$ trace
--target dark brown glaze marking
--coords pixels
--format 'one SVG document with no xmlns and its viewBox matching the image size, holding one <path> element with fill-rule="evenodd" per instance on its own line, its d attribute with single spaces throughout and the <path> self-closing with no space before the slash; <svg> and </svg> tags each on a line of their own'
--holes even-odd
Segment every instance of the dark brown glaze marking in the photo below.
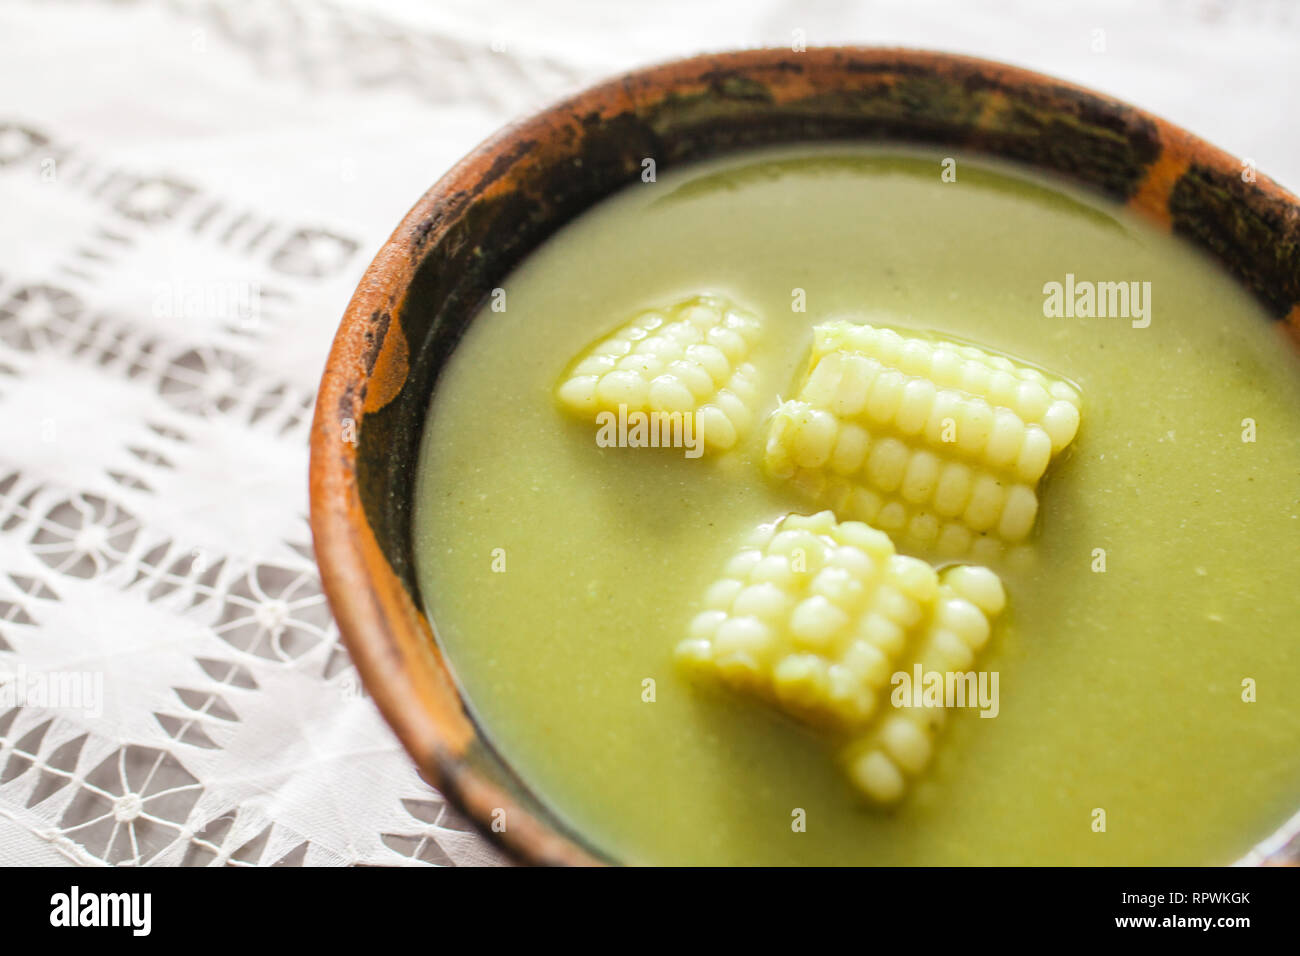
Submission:
<svg viewBox="0 0 1300 956">
<path fill-rule="evenodd" d="M 1174 231 L 1195 241 L 1226 266 L 1228 270 L 1254 292 L 1276 318 L 1284 318 L 1300 300 L 1300 210 L 1280 197 L 1265 194 L 1243 180 L 1241 171 L 1228 171 L 1195 163 L 1175 184 L 1167 201 Z"/>
</svg>

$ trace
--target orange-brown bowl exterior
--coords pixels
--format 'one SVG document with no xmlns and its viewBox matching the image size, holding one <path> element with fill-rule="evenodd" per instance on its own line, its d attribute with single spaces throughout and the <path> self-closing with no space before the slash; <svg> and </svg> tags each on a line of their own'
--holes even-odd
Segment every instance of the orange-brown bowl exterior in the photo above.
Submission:
<svg viewBox="0 0 1300 956">
<path fill-rule="evenodd" d="M 555 818 L 492 751 L 471 720 L 424 611 L 413 567 L 409 526 L 419 441 L 435 377 L 480 303 L 524 256 L 581 211 L 640 177 L 643 158 L 655 158 L 658 170 L 729 151 L 798 141 L 885 140 L 938 144 L 1010 158 L 1056 173 L 1109 195 L 1206 250 L 1259 297 L 1287 337 L 1300 342 L 1300 202 L 1263 175 L 1251 176 L 1244 162 L 1139 109 L 1043 75 L 968 57 L 896 49 L 828 48 L 795 52 L 779 49 L 701 56 L 640 70 L 604 83 L 496 134 L 464 158 L 418 201 L 372 262 L 343 317 L 321 382 L 312 430 L 310 475 L 311 525 L 326 594 L 364 684 L 424 774 L 488 834 L 521 861 L 550 864 L 609 863 Z M 1296 855 L 1293 828 L 1263 846 L 1253 862 L 1280 862 Z"/>
</svg>

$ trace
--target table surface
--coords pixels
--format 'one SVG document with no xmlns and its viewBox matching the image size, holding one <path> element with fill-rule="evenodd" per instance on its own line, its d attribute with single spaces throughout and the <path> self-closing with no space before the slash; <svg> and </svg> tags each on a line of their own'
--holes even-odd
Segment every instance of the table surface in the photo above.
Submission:
<svg viewBox="0 0 1300 956">
<path fill-rule="evenodd" d="M 1195 131 L 1292 187 L 1300 182 L 1300 14 L 1284 1 L 1042 4 L 1033 2 L 805 3 L 783 0 L 633 4 L 445 0 L 435 6 L 355 0 L 157 0 L 45 3 L 0 4 L 0 316 L 0 864 L 348 865 L 492 864 L 504 860 L 417 775 L 358 683 L 321 595 L 306 519 L 306 440 L 315 386 L 337 321 L 370 256 L 415 198 L 462 154 L 504 122 L 614 72 L 678 55 L 743 46 L 850 43 L 917 46 L 971 53 L 1040 69 L 1132 101 Z"/>
</svg>

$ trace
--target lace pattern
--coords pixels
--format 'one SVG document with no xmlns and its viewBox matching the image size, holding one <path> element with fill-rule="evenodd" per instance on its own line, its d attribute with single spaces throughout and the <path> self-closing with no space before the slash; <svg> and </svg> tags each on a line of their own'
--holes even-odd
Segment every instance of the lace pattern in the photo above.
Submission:
<svg viewBox="0 0 1300 956">
<path fill-rule="evenodd" d="M 1242 152 L 1255 147 L 1260 165 L 1283 180 L 1297 180 L 1285 91 L 1300 81 L 1295 59 L 1268 53 L 1294 41 L 1295 10 L 1272 0 L 1203 3 L 1143 12 L 1110 0 L 1068 15 L 1033 4 L 883 2 L 859 9 L 807 7 L 785 0 L 654 9 L 577 0 L 560 12 L 521 0 L 404 5 L 388 0 L 138 0 L 134 2 L 9 3 L 0 9 L 0 69 L 13 96 L 0 109 L 0 619 L 0 862 L 102 865 L 496 864 L 502 858 L 420 778 L 362 690 L 322 598 L 306 520 L 306 443 L 314 391 L 334 327 L 368 259 L 415 196 L 471 146 L 511 117 L 628 65 L 711 48 L 829 42 L 904 43 L 1012 59 L 1123 95 Z M 1182 67 L 1210 50 L 1229 64 L 1197 85 Z"/>
</svg>

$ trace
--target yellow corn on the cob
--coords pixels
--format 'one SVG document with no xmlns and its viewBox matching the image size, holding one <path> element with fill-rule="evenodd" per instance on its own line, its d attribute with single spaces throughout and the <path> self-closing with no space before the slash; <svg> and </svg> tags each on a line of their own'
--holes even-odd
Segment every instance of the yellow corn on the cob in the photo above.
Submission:
<svg viewBox="0 0 1300 956">
<path fill-rule="evenodd" d="M 1080 421 L 1080 396 L 1071 384 L 971 346 L 903 336 L 893 330 L 837 321 L 816 326 L 808 375 L 796 399 L 782 403 L 773 416 L 765 451 L 769 473 L 791 481 L 813 500 L 830 505 L 840 515 L 866 521 L 919 545 L 951 554 L 966 554 L 979 534 L 1014 543 L 1028 536 L 1038 512 L 1036 487 L 1050 460 L 1073 440 Z"/>
<path fill-rule="evenodd" d="M 858 743 L 846 758 L 850 778 L 869 798 L 887 801 L 901 765 L 914 774 L 924 765 L 920 752 L 904 751 L 900 763 L 895 738 L 916 737 L 908 728 L 894 729 L 896 715 L 878 717 L 881 702 L 889 703 L 888 687 L 897 662 L 912 650 L 924 662 L 960 663 L 956 647 L 975 649 L 988 639 L 990 623 L 1004 601 L 1000 581 L 984 568 L 952 568 L 939 575 L 928 563 L 897 554 L 887 534 L 857 521 L 838 522 L 830 511 L 808 517 L 792 515 L 758 529 L 705 595 L 706 608 L 696 616 L 675 654 L 683 667 L 762 698 L 793 717 Z"/>
<path fill-rule="evenodd" d="M 593 420 L 601 412 L 618 413 L 621 405 L 628 413 L 689 416 L 706 449 L 727 450 L 751 423 L 756 395 L 756 373 L 746 361 L 759 331 L 759 319 L 719 295 L 698 295 L 677 302 L 664 309 L 642 312 L 583 354 L 557 389 L 559 401 L 569 411 Z"/>
</svg>

